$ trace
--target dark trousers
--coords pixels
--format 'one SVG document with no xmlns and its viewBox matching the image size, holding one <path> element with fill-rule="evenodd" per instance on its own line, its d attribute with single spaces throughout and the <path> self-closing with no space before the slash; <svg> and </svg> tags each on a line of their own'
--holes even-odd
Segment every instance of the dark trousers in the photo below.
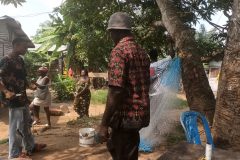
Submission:
<svg viewBox="0 0 240 160">
<path fill-rule="evenodd" d="M 138 148 L 140 139 L 139 136 L 139 131 L 137 130 L 125 131 L 127 130 L 119 130 L 113 129 L 109 139 L 107 143 L 107 147 L 113 159 L 114 160 L 138 160 Z"/>
</svg>

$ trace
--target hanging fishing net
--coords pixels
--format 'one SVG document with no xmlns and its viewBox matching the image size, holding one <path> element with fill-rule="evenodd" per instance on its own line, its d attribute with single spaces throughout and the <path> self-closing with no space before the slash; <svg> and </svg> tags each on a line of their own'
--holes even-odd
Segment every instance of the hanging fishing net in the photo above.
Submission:
<svg viewBox="0 0 240 160">
<path fill-rule="evenodd" d="M 161 60 L 157 62 L 151 64 L 150 69 L 150 80 L 151 82 L 149 94 L 150 96 L 150 122 L 149 126 L 140 130 L 140 141 L 139 150 L 142 151 L 149 152 L 153 151 L 154 147 L 159 145 L 162 141 L 161 137 L 169 132 L 169 131 L 175 122 L 171 118 L 168 114 L 175 102 L 177 98 L 177 93 L 179 89 L 180 80 L 181 74 L 180 60 L 178 57 L 171 59 L 171 56 Z"/>
</svg>

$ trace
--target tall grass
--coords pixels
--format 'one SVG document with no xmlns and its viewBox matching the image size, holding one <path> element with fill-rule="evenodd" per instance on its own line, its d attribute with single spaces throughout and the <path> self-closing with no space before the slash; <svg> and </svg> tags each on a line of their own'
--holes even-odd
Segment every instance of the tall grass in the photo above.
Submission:
<svg viewBox="0 0 240 160">
<path fill-rule="evenodd" d="M 92 90 L 91 93 L 91 104 L 105 104 L 107 99 L 107 90 L 105 89 L 102 89 L 98 90 Z"/>
</svg>

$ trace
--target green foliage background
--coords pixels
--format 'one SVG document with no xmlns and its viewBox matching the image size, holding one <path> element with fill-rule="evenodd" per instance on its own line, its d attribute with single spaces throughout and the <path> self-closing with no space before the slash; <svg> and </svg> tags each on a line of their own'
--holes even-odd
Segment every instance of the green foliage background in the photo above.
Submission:
<svg viewBox="0 0 240 160">
<path fill-rule="evenodd" d="M 45 54 L 35 52 L 31 52 L 31 51 L 27 53 L 24 57 L 25 65 L 27 67 L 25 67 L 27 71 L 27 78 L 29 82 L 34 78 L 37 79 L 39 75 L 37 73 L 38 68 L 42 66 L 42 65 L 46 65 L 47 59 L 45 55 Z"/>
<path fill-rule="evenodd" d="M 126 12 L 130 14 L 133 20 L 133 30 L 136 40 L 148 51 L 153 48 L 157 48 L 161 57 L 165 56 L 167 48 L 166 39 L 164 32 L 167 30 L 163 27 L 154 25 L 161 20 L 161 14 L 155 0 L 140 0 L 121 1 L 115 0 L 111 1 L 107 0 L 80 0 L 67 0 L 50 15 L 51 20 L 42 25 L 34 39 L 36 43 L 41 43 L 42 45 L 39 51 L 43 52 L 45 51 L 54 45 L 56 50 L 63 44 L 68 46 L 68 52 L 66 56 L 67 62 L 67 67 L 72 67 L 75 71 L 80 68 L 87 66 L 90 71 L 105 71 L 107 68 L 108 58 L 113 45 L 113 44 L 106 30 L 108 20 L 111 14 L 118 11 Z M 191 0 L 187 1 L 179 0 L 173 0 L 180 12 L 175 14 L 182 19 L 182 21 L 190 27 L 194 27 L 198 22 L 201 17 L 211 23 L 211 17 L 217 12 L 222 10 L 227 17 L 231 9 L 231 5 L 232 1 L 221 0 L 217 1 L 199 0 Z M 214 50 L 216 50 L 216 45 L 212 45 L 211 41 L 206 41 L 199 38 L 199 45 L 202 50 L 199 54 L 203 55 L 211 53 Z M 222 41 L 226 38 L 226 34 L 224 34 L 225 28 L 216 26 L 215 36 L 223 37 Z"/>
<path fill-rule="evenodd" d="M 66 76 L 67 77 L 58 74 L 53 80 L 52 83 L 52 87 L 55 91 L 57 96 L 57 99 L 62 100 L 73 100 L 74 96 L 73 92 L 75 91 L 75 83 L 74 79 L 71 78 Z"/>
<path fill-rule="evenodd" d="M 107 70 L 108 58 L 112 48 L 113 48 L 113 44 L 106 30 L 108 20 L 111 14 L 118 11 L 121 11 L 129 13 L 133 20 L 133 31 L 137 42 L 143 46 L 148 51 L 153 48 L 157 48 L 161 57 L 165 56 L 167 48 L 166 38 L 164 34 L 166 30 L 163 26 L 157 26 L 156 23 L 161 21 L 161 14 L 156 2 L 153 0 L 115 0 L 111 1 L 107 0 L 67 0 L 59 7 L 54 9 L 52 14 L 49 15 L 51 20 L 46 22 L 41 25 L 33 41 L 42 45 L 37 51 L 37 53 L 26 55 L 27 67 L 32 70 L 29 70 L 29 77 L 35 77 L 35 71 L 39 65 L 45 63 L 49 66 L 53 60 L 61 56 L 61 52 L 56 52 L 61 45 L 67 45 L 68 49 L 65 56 L 67 67 L 72 67 L 75 72 L 80 68 L 87 66 L 90 71 L 99 72 Z M 228 26 L 219 26 L 212 23 L 212 16 L 218 12 L 222 12 L 225 16 L 230 17 L 232 8 L 231 7 L 233 0 L 219 0 L 215 1 L 209 0 L 173 0 L 175 5 L 180 11 L 175 15 L 180 17 L 183 23 L 192 28 L 198 23 L 200 19 L 204 19 L 214 26 L 216 28 L 210 34 L 201 29 L 196 35 L 198 46 L 201 50 L 199 54 L 203 57 L 212 57 L 219 52 L 223 53 L 222 51 L 225 45 L 226 37 L 226 30 Z M 0 0 L 3 5 L 14 4 L 16 7 L 26 1 L 24 0 Z M 53 52 L 50 56 L 47 52 L 51 47 L 55 47 Z M 60 77 L 57 81 L 63 81 Z"/>
</svg>

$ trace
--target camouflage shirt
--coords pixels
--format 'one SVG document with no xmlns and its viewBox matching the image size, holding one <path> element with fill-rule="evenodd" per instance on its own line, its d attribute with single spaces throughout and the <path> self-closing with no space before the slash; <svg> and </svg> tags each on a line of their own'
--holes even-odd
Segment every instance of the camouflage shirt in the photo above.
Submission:
<svg viewBox="0 0 240 160">
<path fill-rule="evenodd" d="M 26 77 L 26 71 L 24 67 L 24 63 L 23 59 L 19 56 L 13 58 L 13 57 L 8 56 L 4 56 L 0 61 L 0 78 L 3 83 L 8 90 L 16 94 L 20 94 L 22 95 L 12 98 L 14 99 L 8 100 L 3 98 L 3 103 L 4 103 L 10 107 L 13 108 L 17 107 L 21 107 L 25 106 L 28 101 L 28 99 L 26 93 L 26 88 L 27 84 Z"/>
</svg>

